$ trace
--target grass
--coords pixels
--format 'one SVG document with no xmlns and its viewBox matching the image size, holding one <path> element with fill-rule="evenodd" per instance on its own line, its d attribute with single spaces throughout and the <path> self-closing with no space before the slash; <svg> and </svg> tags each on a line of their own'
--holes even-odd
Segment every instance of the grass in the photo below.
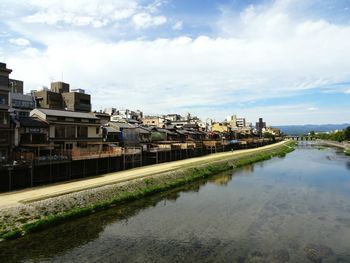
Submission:
<svg viewBox="0 0 350 263">
<path fill-rule="evenodd" d="M 350 149 L 346 149 L 345 152 L 346 155 L 349 156 L 350 156 Z"/>
<path fill-rule="evenodd" d="M 176 187 L 181 186 L 199 179 L 201 179 L 235 168 L 270 159 L 275 156 L 279 157 L 283 157 L 288 153 L 294 150 L 295 142 L 288 142 L 280 147 L 280 148 L 244 157 L 234 160 L 230 160 L 207 164 L 197 167 L 189 168 L 184 171 L 182 177 L 159 183 L 150 177 L 144 180 L 146 186 L 132 191 L 126 191 L 121 193 L 117 196 L 105 201 L 83 208 L 75 208 L 68 211 L 57 214 L 50 215 L 30 223 L 25 224 L 20 228 L 15 228 L 10 231 L 5 231 L 0 233 L 0 239 L 5 239 L 7 240 L 17 238 L 28 233 L 36 232 L 47 228 L 53 226 L 103 210 L 110 208 L 112 206 L 135 200 L 157 193 L 169 190 Z"/>
</svg>

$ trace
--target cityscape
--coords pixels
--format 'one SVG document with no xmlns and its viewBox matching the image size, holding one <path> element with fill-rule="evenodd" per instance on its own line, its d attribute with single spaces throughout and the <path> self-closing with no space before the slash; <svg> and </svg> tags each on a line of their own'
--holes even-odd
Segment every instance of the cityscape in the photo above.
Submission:
<svg viewBox="0 0 350 263">
<path fill-rule="evenodd" d="M 51 82 L 50 88 L 44 87 L 24 94 L 24 81 L 9 78 L 12 71 L 5 63 L 0 63 L 2 107 L 1 150 L 1 172 L 11 174 L 11 179 L 3 177 L 1 185 L 2 190 L 13 190 L 19 187 L 36 185 L 45 182 L 53 182 L 69 178 L 75 178 L 71 174 L 62 176 L 62 170 L 72 169 L 74 161 L 92 161 L 95 165 L 95 160 L 112 157 L 133 156 L 131 164 L 121 157 L 117 166 L 125 169 L 129 164 L 133 167 L 155 162 L 167 161 L 172 152 L 186 150 L 187 154 L 195 155 L 220 151 L 225 151 L 235 148 L 254 147 L 282 139 L 279 129 L 267 126 L 261 117 L 254 125 L 244 118 L 233 115 L 220 122 L 216 122 L 208 118 L 204 121 L 188 113 L 184 116 L 173 114 L 149 116 L 138 110 L 111 108 L 93 112 L 91 102 L 91 95 L 86 93 L 84 89 L 70 89 L 70 84 L 63 82 Z M 51 166 L 56 167 L 56 175 L 51 174 L 45 178 L 39 177 L 40 170 L 52 170 Z M 105 170 L 112 171 L 112 167 L 107 167 L 101 164 L 93 169 L 98 174 Z M 88 174 L 80 171 L 75 177 L 80 177 Z M 153 155 L 148 157 L 155 160 L 147 160 L 147 155 Z M 143 163 L 140 158 L 144 154 Z"/>
<path fill-rule="evenodd" d="M 92 262 L 151 263 L 155 262 L 232 263 L 350 263 L 350 2 L 346 0 L 32 0 L 21 1 L 0 0 L 0 263 L 55 262 Z"/>
</svg>

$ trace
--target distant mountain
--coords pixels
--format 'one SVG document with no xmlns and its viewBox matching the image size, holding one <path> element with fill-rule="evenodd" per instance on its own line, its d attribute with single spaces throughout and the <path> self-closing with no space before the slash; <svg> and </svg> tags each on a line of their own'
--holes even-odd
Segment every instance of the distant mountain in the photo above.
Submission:
<svg viewBox="0 0 350 263">
<path fill-rule="evenodd" d="M 310 132 L 310 131 L 321 132 L 327 132 L 335 130 L 340 130 L 344 129 L 349 126 L 350 126 L 350 124 L 329 124 L 313 125 L 309 124 L 307 125 L 293 125 L 275 126 L 273 127 L 279 128 L 284 134 L 291 135 L 297 135 L 306 134 Z"/>
</svg>

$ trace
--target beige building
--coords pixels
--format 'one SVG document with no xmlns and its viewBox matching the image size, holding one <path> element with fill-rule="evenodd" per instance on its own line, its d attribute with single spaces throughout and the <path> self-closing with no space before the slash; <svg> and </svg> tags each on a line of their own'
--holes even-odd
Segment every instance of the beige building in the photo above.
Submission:
<svg viewBox="0 0 350 263">
<path fill-rule="evenodd" d="M 222 133 L 226 133 L 231 131 L 231 127 L 230 127 L 229 123 L 225 122 L 216 122 L 218 123 L 213 123 L 212 126 L 212 131 L 214 131 Z"/>
<path fill-rule="evenodd" d="M 85 148 L 91 150 L 100 150 L 102 142 L 102 133 L 100 130 L 100 119 L 89 113 L 75 112 L 58 110 L 44 109 L 35 109 L 31 111 L 30 116 L 44 121 L 49 124 L 49 141 L 53 143 L 57 149 L 69 150 L 76 148 Z"/>
<path fill-rule="evenodd" d="M 164 128 L 166 122 L 165 118 L 153 116 L 147 116 L 142 119 L 142 124 L 144 125 L 151 126 L 155 126 L 160 128 Z"/>
</svg>

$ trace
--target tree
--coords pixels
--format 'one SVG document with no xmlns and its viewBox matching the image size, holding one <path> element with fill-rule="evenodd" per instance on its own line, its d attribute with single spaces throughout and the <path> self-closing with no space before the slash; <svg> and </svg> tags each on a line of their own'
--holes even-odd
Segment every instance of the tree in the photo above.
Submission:
<svg viewBox="0 0 350 263">
<path fill-rule="evenodd" d="M 344 132 L 340 131 L 337 131 L 339 132 L 334 132 L 336 133 L 332 134 L 332 140 L 340 142 L 344 141 Z"/>
<path fill-rule="evenodd" d="M 344 131 L 344 139 L 349 141 L 350 139 L 350 126 L 348 126 Z"/>
<path fill-rule="evenodd" d="M 267 138 L 272 139 L 273 142 L 275 142 L 275 135 L 269 132 L 264 132 L 263 135 L 264 138 Z"/>
<path fill-rule="evenodd" d="M 315 136 L 315 131 L 310 131 L 310 135 L 313 136 Z"/>
</svg>

